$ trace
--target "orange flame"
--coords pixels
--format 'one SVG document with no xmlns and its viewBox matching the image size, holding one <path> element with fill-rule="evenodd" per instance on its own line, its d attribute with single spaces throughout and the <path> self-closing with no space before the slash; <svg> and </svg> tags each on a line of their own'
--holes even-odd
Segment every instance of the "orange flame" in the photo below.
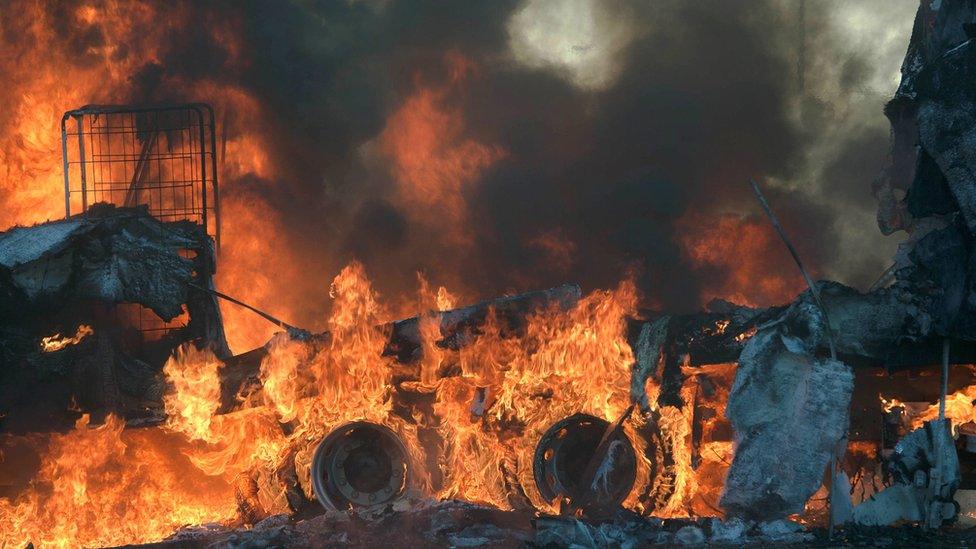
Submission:
<svg viewBox="0 0 976 549">
<path fill-rule="evenodd" d="M 164 396 L 164 403 L 168 418 L 168 426 L 174 430 L 183 433 L 191 440 L 210 440 L 210 423 L 220 404 L 220 382 L 217 369 L 222 365 L 210 351 L 199 351 L 192 346 L 187 345 L 178 349 L 165 365 L 163 371 L 167 378 L 174 386 L 175 391 Z"/>
<path fill-rule="evenodd" d="M 491 315 L 478 338 L 451 358 L 431 344 L 425 344 L 424 367 L 450 360 L 457 361 L 462 375 L 437 381 L 434 414 L 438 419 L 437 430 L 444 441 L 442 467 L 445 483 L 437 495 L 483 502 L 507 509 L 512 508 L 513 482 L 517 482 L 535 507 L 555 512 L 552 502 L 544 501 L 535 488 L 531 473 L 534 448 L 545 431 L 556 422 L 577 412 L 590 413 L 613 423 L 629 404 L 629 376 L 633 357 L 625 336 L 625 319 L 635 311 L 637 298 L 633 284 L 627 281 L 613 291 L 596 291 L 567 312 L 553 308 L 528 317 L 524 335 L 507 337 Z M 643 461 L 643 445 L 629 424 L 626 430 Z M 520 426 L 521 435 L 514 437 L 504 426 L 514 423 Z M 650 465 L 642 461 L 638 470 L 646 475 Z M 636 495 L 628 504 L 636 506 Z M 438 337 L 432 330 L 426 337 Z"/>
<path fill-rule="evenodd" d="M 421 290 L 423 356 L 416 390 L 433 395 L 433 417 L 403 417 L 393 412 L 394 364 L 381 354 L 390 334 L 376 328 L 389 319 L 361 264 L 352 263 L 331 283 L 332 315 L 322 323 L 329 337 L 303 343 L 276 336 L 259 370 L 263 391 L 242 410 L 221 415 L 220 362 L 209 352 L 189 347 L 178 350 L 163 369 L 172 389 L 163 397 L 168 419 L 164 427 L 123 430 L 123 420 L 112 416 L 93 428 L 85 415 L 71 432 L 52 436 L 32 485 L 13 501 L 0 498 L 0 545 L 85 546 L 147 542 L 162 539 L 183 525 L 235 520 L 238 512 L 233 485 L 236 477 L 275 468 L 291 458 L 308 492 L 309 463 L 316 444 L 337 425 L 354 420 L 370 420 L 390 427 L 404 440 L 418 473 L 418 487 L 433 497 L 460 497 L 511 509 L 516 484 L 539 509 L 553 510 L 534 488 L 530 465 L 535 444 L 550 424 L 580 411 L 614 422 L 629 404 L 630 370 L 634 358 L 626 339 L 626 318 L 636 313 L 637 293 L 631 282 L 591 294 L 570 310 L 550 309 L 531 316 L 519 334 L 509 334 L 493 316 L 460 352 L 442 348 L 438 312 L 454 307 L 458 299 L 444 288 Z M 176 28 L 193 23 L 188 8 L 176 6 L 163 17 L 154 5 L 109 0 L 72 9 L 63 23 L 37 2 L 16 2 L 5 9 L 24 14 L 21 27 L 3 31 L 23 33 L 17 56 L 0 56 L 0 68 L 7 77 L 0 133 L 0 227 L 62 217 L 63 205 L 59 119 L 64 111 L 86 104 L 127 102 L 135 93 L 133 74 L 161 57 L 160 48 Z M 214 105 L 221 125 L 220 179 L 223 186 L 223 249 L 216 282 L 223 291 L 294 322 L 308 317 L 306 273 L 297 267 L 296 252 L 268 245 L 268 235 L 282 235 L 284 222 L 260 195 L 243 192 L 234 184 L 246 175 L 272 181 L 279 174 L 261 128 L 266 127 L 264 109 L 255 95 L 220 80 L 187 81 L 164 74 L 164 85 Z M 456 100 L 477 68 L 460 54 L 446 55 L 449 78 L 442 84 L 420 83 L 390 117 L 376 141 L 377 151 L 391 162 L 399 199 L 410 215 L 425 216 L 435 209 L 443 214 L 437 228 L 466 239 L 468 216 L 462 194 L 507 152 L 470 136 Z M 680 451 L 689 444 L 691 413 L 688 409 L 662 408 L 659 427 L 678 458 L 670 479 L 676 486 L 656 514 L 685 514 L 695 490 L 694 471 Z M 241 351 L 267 342 L 274 329 L 245 310 L 221 306 L 231 347 Z M 636 494 L 652 482 L 645 444 L 637 432 L 647 419 L 637 417 L 624 427 L 638 454 L 638 485 L 625 505 L 639 510 Z M 529 243 L 565 269 L 571 264 L 575 245 L 556 232 L 543 234 Z M 209 22 L 213 36 L 225 46 L 228 68 L 243 68 L 234 17 Z M 749 288 L 757 279 L 769 296 L 785 292 L 757 267 L 735 277 L 735 288 Z M 59 28 L 101 36 L 80 52 L 64 47 Z M 705 265 L 717 264 L 705 237 L 689 236 L 693 258 Z M 444 441 L 440 449 L 423 448 L 416 433 L 421 427 L 434 429 Z M 435 488 L 425 466 L 428 451 L 435 451 L 443 483 Z M 450 368 L 460 375 L 440 377 Z M 72 341 L 84 338 L 81 326 Z"/>
<path fill-rule="evenodd" d="M 946 396 L 945 417 L 951 420 L 954 433 L 958 431 L 959 426 L 971 422 L 976 422 L 976 385 L 971 385 Z M 906 403 L 894 398 L 888 399 L 879 395 L 883 409 L 888 412 L 897 407 L 905 409 L 907 424 L 908 429 L 916 429 L 922 427 L 924 423 L 938 418 L 940 405 L 939 401 L 929 404 L 920 406 L 914 403 Z"/>
<path fill-rule="evenodd" d="M 40 345 L 42 352 L 54 352 L 59 351 L 67 347 L 78 343 L 88 336 L 94 333 L 93 329 L 87 325 L 83 324 L 78 327 L 74 336 L 69 337 L 63 336 L 59 333 L 42 338 Z"/>
<path fill-rule="evenodd" d="M 419 222 L 431 224 L 430 211 L 438 212 L 436 221 L 438 225 L 444 224 L 446 234 L 456 235 L 463 240 L 468 231 L 466 206 L 462 193 L 483 171 L 505 155 L 501 148 L 481 143 L 465 136 L 464 121 L 460 111 L 449 106 L 448 99 L 474 69 L 472 62 L 457 54 L 450 54 L 446 56 L 449 75 L 448 83 L 440 86 L 425 86 L 418 84 L 418 88 L 387 121 L 387 125 L 377 139 L 380 151 L 392 160 L 400 198 L 405 206 L 404 210 L 418 217 Z"/>
<path fill-rule="evenodd" d="M 235 513 L 233 494 L 228 485 L 218 479 L 210 480 L 201 475 L 174 450 L 176 441 L 167 438 L 157 429 L 123 431 L 123 421 L 110 416 L 103 425 L 91 428 L 86 414 L 77 423 L 74 431 L 52 437 L 38 473 L 29 490 L 13 503 L 0 498 L 0 546 L 24 547 L 29 542 L 42 547 L 102 546 L 161 539 L 183 525 L 231 519 Z"/>
<path fill-rule="evenodd" d="M 421 277 L 420 307 L 429 311 L 421 317 L 422 354 L 419 381 L 400 388 L 433 395 L 433 414 L 405 417 L 394 412 L 394 362 L 381 354 L 391 334 L 381 327 L 387 316 L 360 263 L 353 263 L 342 270 L 330 286 L 335 307 L 327 322 L 328 334 L 303 343 L 279 336 L 273 340 L 259 370 L 264 390 L 241 411 L 220 415 L 220 363 L 210 351 L 181 347 L 163 368 L 172 389 L 163 397 L 168 418 L 164 429 L 155 428 L 129 433 L 115 417 L 93 430 L 83 420 L 74 432 L 55 438 L 33 487 L 15 502 L 0 500 L 0 525 L 7 526 L 1 539 L 6 543 L 101 544 L 159 540 L 183 524 L 231 520 L 236 517 L 235 479 L 262 471 L 274 471 L 290 458 L 309 498 L 311 456 L 319 442 L 339 424 L 366 419 L 389 427 L 403 439 L 417 479 L 415 488 L 431 496 L 482 502 L 506 509 L 530 503 L 543 511 L 555 511 L 554 502 L 544 501 L 531 478 L 534 446 L 553 423 L 580 411 L 614 422 L 630 404 L 630 374 L 634 357 L 626 338 L 626 319 L 636 313 L 637 291 L 629 280 L 611 291 L 595 291 L 567 310 L 555 306 L 530 315 L 514 334 L 492 314 L 460 351 L 441 347 L 439 310 L 454 306 L 454 299 L 444 287 L 433 292 Z M 650 479 L 652 466 L 663 467 L 638 431 L 646 427 L 647 418 L 635 417 L 624 428 L 639 457 L 636 486 L 624 505 L 645 512 L 639 494 L 652 489 L 665 494 L 652 511 L 659 516 L 682 516 L 706 512 L 691 503 L 697 494 L 716 493 L 723 468 L 714 465 L 707 475 L 697 475 L 690 458 L 693 405 L 682 408 L 664 407 L 656 410 L 662 441 L 673 459 L 665 474 Z M 91 525 L 125 520 L 126 529 L 111 533 L 72 518 L 50 523 L 50 517 L 77 507 L 63 518 L 102 513 Z M 730 453 L 730 444 L 705 438 L 702 454 L 711 451 L 722 459 Z M 417 429 L 434 429 L 443 443 L 436 449 L 422 446 Z M 146 449 L 128 443 L 129 439 L 145 443 L 167 440 L 170 464 L 162 458 L 161 442 Z M 440 482 L 435 486 L 427 466 L 430 451 L 435 453 Z M 212 487 L 208 495 L 196 498 L 196 484 L 181 482 L 192 477 Z M 120 483 L 102 483 L 104 467 L 126 479 Z M 682 393 L 688 403 L 695 402 L 695 384 L 687 384 Z M 143 513 L 133 505 L 157 498 Z M 84 478 L 65 481 L 64 469 Z M 720 391 L 710 397 L 717 402 L 728 395 Z M 650 395 L 659 389 L 649 382 Z M 52 483 L 55 492 L 40 487 Z"/>
<path fill-rule="evenodd" d="M 714 271 L 722 276 L 715 276 L 702 299 L 706 302 L 717 297 L 724 298 L 743 305 L 758 306 L 788 302 L 804 288 L 803 280 L 794 272 L 782 245 L 769 225 L 757 219 L 745 218 L 736 215 L 710 216 L 692 212 L 680 219 L 677 225 L 680 232 L 680 240 L 684 256 L 696 270 Z M 782 256 L 782 263 L 771 261 L 767 258 Z"/>
</svg>

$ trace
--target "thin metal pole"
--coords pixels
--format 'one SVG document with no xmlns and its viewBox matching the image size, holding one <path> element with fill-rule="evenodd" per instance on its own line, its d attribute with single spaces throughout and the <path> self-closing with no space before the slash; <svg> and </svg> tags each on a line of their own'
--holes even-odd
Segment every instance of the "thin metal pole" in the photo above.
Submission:
<svg viewBox="0 0 976 549">
<path fill-rule="evenodd" d="M 821 300 L 819 292 L 812 279 L 804 267 L 797 252 L 787 237 L 779 221 L 766 200 L 755 180 L 749 180 L 754 192 L 778 234 L 788 249 L 794 261 L 802 274 L 821 313 L 826 327 L 825 331 L 831 359 L 837 361 L 837 356 L 831 326 L 826 308 Z M 834 486 L 837 469 L 837 452 L 835 448 L 830 457 L 830 476 L 828 488 L 828 536 L 832 539 L 835 527 L 832 509 L 834 497 Z"/>
<path fill-rule="evenodd" d="M 753 190 L 775 229 L 787 248 L 805 280 L 822 315 L 826 326 L 826 336 L 832 361 L 837 359 L 833 336 L 833 332 L 826 309 L 821 299 L 819 291 L 807 271 L 804 267 L 795 248 L 787 237 L 778 219 L 771 209 L 768 203 L 755 180 L 750 180 Z"/>
<path fill-rule="evenodd" d="M 200 164 L 201 186 L 201 221 L 206 233 L 208 230 L 208 216 L 207 209 L 208 205 L 206 184 L 207 184 L 206 138 L 203 114 L 199 108 L 193 106 L 192 110 L 196 113 L 199 132 Z M 191 150 L 192 148 L 192 137 L 191 139 Z"/>
<path fill-rule="evenodd" d="M 949 368 L 950 342 L 948 337 L 943 339 L 942 354 L 942 368 L 941 391 L 939 413 L 939 419 L 944 421 L 945 417 L 947 391 L 948 386 Z"/>
<path fill-rule="evenodd" d="M 273 316 L 255 307 L 230 296 L 213 289 L 207 288 L 191 282 L 187 285 L 198 290 L 228 301 L 252 311 L 266 320 L 286 330 L 290 333 L 295 333 L 306 332 L 305 330 L 296 327 L 284 322 Z"/>
<path fill-rule="evenodd" d="M 82 209 L 82 213 L 87 212 L 87 193 L 86 170 L 85 164 L 86 160 L 85 156 L 84 137 L 84 115 L 74 117 L 75 118 L 78 130 L 78 140 L 79 144 L 81 187 Z"/>
<path fill-rule="evenodd" d="M 63 171 L 65 199 L 65 217 L 70 218 L 70 192 L 69 171 L 69 167 L 67 145 L 67 135 L 66 124 L 67 116 L 62 118 L 61 125 L 61 137 L 63 164 Z"/>
<path fill-rule="evenodd" d="M 221 243 L 220 232 L 220 210 L 219 195 L 217 153 L 216 146 L 216 122 L 215 113 L 209 105 L 204 107 L 209 111 L 210 126 L 211 160 L 212 182 L 213 197 L 212 206 L 214 213 L 215 244 L 217 253 L 219 256 Z M 226 138 L 226 130 L 222 137 L 222 144 L 220 160 L 222 166 L 225 158 Z"/>
</svg>

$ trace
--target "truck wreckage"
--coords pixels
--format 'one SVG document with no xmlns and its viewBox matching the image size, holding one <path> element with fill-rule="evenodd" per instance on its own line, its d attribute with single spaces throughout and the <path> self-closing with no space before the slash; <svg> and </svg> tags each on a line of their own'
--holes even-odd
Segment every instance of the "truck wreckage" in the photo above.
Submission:
<svg viewBox="0 0 976 549">
<path fill-rule="evenodd" d="M 958 447 L 966 441 L 945 414 L 946 395 L 971 384 L 976 345 L 976 123 L 973 7 L 944 3 L 920 8 L 898 91 L 886 108 L 894 138 L 891 163 L 876 184 L 882 232 L 909 232 L 886 276 L 867 293 L 830 281 L 818 282 L 787 305 L 759 309 L 716 300 L 702 313 L 679 315 L 644 310 L 627 320 L 627 341 L 635 358 L 627 388 L 630 404 L 617 417 L 603 418 L 578 411 L 548 425 L 531 451 L 531 474 L 519 476 L 517 464 L 501 472 L 514 512 L 537 512 L 531 491 L 559 510 L 526 525 L 510 526 L 509 542 L 533 528 L 536 543 L 599 545 L 622 541 L 675 542 L 799 541 L 807 538 L 789 518 L 804 512 L 819 489 L 829 488 L 829 523 L 880 526 L 907 520 L 932 529 L 957 519 L 961 509 L 954 496 L 963 483 Z M 204 223 L 164 221 L 126 200 L 121 206 L 98 202 L 65 219 L 0 232 L 0 427 L 9 434 L 64 429 L 80 409 L 97 417 L 113 414 L 136 426 L 165 422 L 166 360 L 183 344 L 209 350 L 220 360 L 219 415 L 239 414 L 263 401 L 262 363 L 282 342 L 299 341 L 308 347 L 307 361 L 327 351 L 334 334 L 298 329 L 260 312 L 285 330 L 265 346 L 232 357 L 224 335 L 218 299 L 228 298 L 215 289 L 216 246 Z M 417 428 L 433 449 L 425 464 L 413 455 L 396 430 L 365 418 L 338 426 L 306 448 L 292 449 L 286 458 L 242 475 L 236 493 L 242 522 L 255 526 L 246 535 L 323 541 L 298 524 L 283 526 L 276 515 L 308 516 L 310 508 L 367 513 L 383 508 L 429 514 L 431 507 L 416 503 L 416 479 L 442 459 L 436 426 Z M 375 327 L 386 340 L 381 354 L 392 361 L 388 386 L 393 412 L 407 422 L 436 414 L 435 397 L 421 363 L 427 353 L 450 356 L 432 376 L 438 381 L 462 376 L 457 358 L 490 328 L 505 338 L 520 338 L 534 314 L 578 308 L 583 295 L 572 284 L 411 317 Z M 672 533 L 648 517 L 669 504 L 684 446 L 663 428 L 665 407 L 691 410 L 689 466 L 700 467 L 708 422 L 712 439 L 735 444 L 713 521 L 685 524 Z M 860 441 L 877 441 L 884 454 L 885 485 L 855 505 L 846 448 Z M 905 392 L 908 400 L 943 401 L 939 416 L 894 434 L 876 394 L 887 382 L 886 394 Z M 437 508 L 456 523 L 458 513 L 486 522 L 504 523 L 488 505 L 458 511 L 450 501 Z M 472 392 L 469 416 L 480 422 L 496 398 L 485 385 Z M 736 363 L 723 411 L 709 404 L 725 380 L 708 367 Z M 223 539 L 229 532 L 188 532 L 172 539 Z M 896 373 L 920 368 L 935 374 L 905 382 Z M 513 421 L 497 428 L 511 438 L 526 426 Z M 441 528 L 462 546 L 461 525 Z M 649 463 L 648 482 L 636 482 L 643 458 Z M 621 509 L 632 497 L 644 516 Z"/>
<path fill-rule="evenodd" d="M 635 360 L 629 389 L 633 405 L 616 423 L 578 413 L 552 425 L 533 451 L 536 488 L 547 500 L 563 500 L 571 517 L 579 510 L 592 519 L 611 516 L 635 486 L 635 446 L 620 428 L 634 410 L 653 418 L 662 405 L 685 406 L 687 379 L 709 365 L 739 361 L 726 412 L 737 439 L 737 451 L 726 478 L 721 502 L 728 520 L 765 524 L 797 514 L 821 485 L 824 471 L 850 432 L 869 432 L 873 427 L 848 421 L 856 372 L 937 363 L 943 337 L 931 320 L 943 301 L 916 298 L 920 264 L 899 271 L 895 284 L 864 294 L 832 282 L 817 285 L 835 335 L 839 360 L 824 358 L 827 325 L 808 290 L 789 306 L 756 309 L 715 301 L 707 312 L 691 315 L 663 315 L 648 311 L 628 323 Z M 161 223 L 142 209 L 96 204 L 85 215 L 0 233 L 3 290 L 10 298 L 3 312 L 5 338 L 2 409 L 5 430 L 23 432 L 63 425 L 73 417 L 64 402 L 40 401 L 34 395 L 76 399 L 75 406 L 96 414 L 117 413 L 134 425 L 164 421 L 162 363 L 179 345 L 188 342 L 211 349 L 226 362 L 221 371 L 221 413 L 234 414 L 261 393 L 260 367 L 272 344 L 232 357 L 227 350 L 212 282 L 213 242 L 191 223 Z M 361 422 L 341 426 L 318 444 L 309 469 L 302 474 L 298 459 L 275 470 L 257 470 L 241 484 L 238 496 L 243 515 L 258 523 L 267 514 L 308 512 L 311 496 L 330 509 L 385 506 L 408 494 L 415 466 L 396 433 L 380 424 Z M 951 497 L 959 483 L 959 467 L 947 422 L 941 419 L 908 434 L 896 445 L 888 466 L 895 483 L 851 510 L 845 495 L 851 488 L 841 480 L 831 507 L 849 510 L 837 520 L 874 525 L 909 519 L 936 527 L 959 512 Z M 517 336 L 533 312 L 549 309 L 571 310 L 582 299 L 578 286 L 568 285 L 397 321 L 376 329 L 389 336 L 383 354 L 395 359 L 394 396 L 405 410 L 421 406 L 424 395 L 408 389 L 422 377 L 416 366 L 424 351 L 423 322 L 436 322 L 439 347 L 453 353 L 476 341 L 489 316 L 502 331 Z M 681 451 L 649 421 L 642 433 L 645 452 L 656 454 L 654 474 L 659 480 L 640 496 L 650 510 L 667 499 L 670 452 Z M 165 322 L 179 317 L 186 306 L 186 322 L 150 342 L 136 337 L 132 317 L 112 309 L 135 306 Z M 321 347 L 330 340 L 329 332 L 314 334 L 293 328 L 277 336 Z M 56 348 L 44 345 L 52 333 L 74 333 L 76 325 L 89 328 Z M 533 509 L 513 478 L 514 508 Z M 965 360 L 971 348 L 962 342 L 953 345 L 952 362 Z M 662 388 L 655 401 L 644 391 L 649 378 Z M 487 394 L 472 401 L 472 413 L 485 413 Z M 448 377 L 460 374 L 450 369 L 438 373 Z"/>
</svg>

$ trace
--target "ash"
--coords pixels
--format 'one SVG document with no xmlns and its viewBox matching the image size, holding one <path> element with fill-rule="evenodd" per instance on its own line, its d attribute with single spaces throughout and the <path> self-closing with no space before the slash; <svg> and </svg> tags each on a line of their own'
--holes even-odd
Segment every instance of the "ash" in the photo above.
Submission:
<svg viewBox="0 0 976 549">
<path fill-rule="evenodd" d="M 316 516 L 297 518 L 281 515 L 272 516 L 247 529 L 209 525 L 186 528 L 164 541 L 140 547 L 243 548 L 293 547 L 404 547 L 619 548 L 623 549 L 652 546 L 682 546 L 737 547 L 745 545 L 758 547 L 783 546 L 830 547 L 847 546 L 874 547 L 926 547 L 971 546 L 976 542 L 976 529 L 944 529 L 937 532 L 926 531 L 917 526 L 871 527 L 850 526 L 829 540 L 824 528 L 807 529 L 789 520 L 754 522 L 734 518 L 726 521 L 716 518 L 662 520 L 621 512 L 609 520 L 597 522 L 569 518 L 538 516 L 455 500 L 436 501 L 412 496 L 379 510 L 346 512 L 330 511 Z"/>
</svg>

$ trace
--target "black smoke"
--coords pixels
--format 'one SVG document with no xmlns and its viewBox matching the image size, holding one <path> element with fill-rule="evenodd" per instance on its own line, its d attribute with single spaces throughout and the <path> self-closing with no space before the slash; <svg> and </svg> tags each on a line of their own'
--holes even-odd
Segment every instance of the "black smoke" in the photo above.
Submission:
<svg viewBox="0 0 976 549">
<path fill-rule="evenodd" d="M 318 309 L 328 306 L 323 283 L 351 259 L 360 259 L 383 294 L 396 295 L 415 288 L 415 271 L 423 271 L 435 283 L 462 284 L 465 297 L 476 298 L 576 281 L 587 288 L 612 286 L 631 270 L 637 272 L 640 289 L 669 310 L 698 308 L 702 290 L 725 275 L 721 269 L 698 270 L 683 256 L 676 222 L 688 213 L 758 215 L 747 179 L 797 181 L 807 172 L 805 150 L 815 136 L 799 128 L 791 112 L 797 92 L 796 22 L 787 4 L 763 0 L 623 2 L 613 8 L 629 11 L 638 35 L 623 52 L 620 76 L 604 90 L 583 90 L 553 71 L 521 66 L 509 56 L 509 22 L 520 1 L 489 2 L 313 1 L 186 3 L 168 7 L 200 22 L 173 33 L 160 55 L 133 76 L 132 102 L 193 99 L 220 103 L 219 98 L 187 97 L 171 83 L 209 79 L 242 87 L 259 100 L 266 114 L 259 121 L 221 112 L 228 134 L 257 128 L 268 135 L 279 180 L 222 181 L 226 200 L 250 196 L 266 202 L 288 219 L 288 234 L 273 243 L 299 251 L 320 295 L 307 298 Z M 477 69 L 443 99 L 464 115 L 466 137 L 503 149 L 506 154 L 463 190 L 474 241 L 462 249 L 434 223 L 439 212 L 429 211 L 432 223 L 420 223 L 396 201 L 391 166 L 364 153 L 391 115 L 421 85 L 442 86 L 450 77 L 447 52 L 468 58 Z M 809 194 L 772 190 L 768 191 L 807 262 L 817 270 L 831 259 L 837 219 L 828 197 L 812 201 Z M 854 134 L 828 169 L 837 200 L 866 202 L 877 156 L 884 154 L 885 134 Z M 239 38 L 246 64 L 232 63 L 231 52 L 208 28 L 227 27 Z M 572 246 L 570 260 L 557 260 L 538 245 L 539 235 L 555 235 Z M 848 60 L 844 84 L 855 88 L 869 60 Z M 770 269 L 797 277 L 784 251 L 770 251 Z M 816 22 L 820 8 L 810 1 L 806 16 Z M 90 32 L 69 40 L 98 41 Z M 811 23 L 811 36 L 824 30 Z"/>
</svg>

